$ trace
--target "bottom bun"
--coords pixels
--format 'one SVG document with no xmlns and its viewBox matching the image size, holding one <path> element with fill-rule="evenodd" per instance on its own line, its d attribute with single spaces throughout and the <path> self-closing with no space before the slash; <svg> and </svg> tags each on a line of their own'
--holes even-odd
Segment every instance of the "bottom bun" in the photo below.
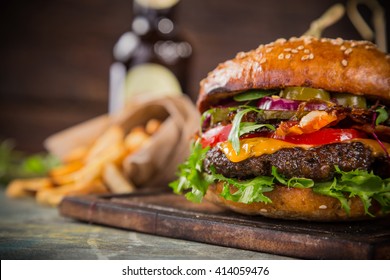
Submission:
<svg viewBox="0 0 390 280">
<path fill-rule="evenodd" d="M 219 182 L 210 186 L 205 197 L 209 201 L 213 203 L 224 207 L 236 212 L 248 215 L 260 215 L 273 218 L 295 220 L 328 221 L 357 220 L 368 219 L 372 219 L 372 217 L 365 214 L 363 203 L 358 197 L 349 198 L 350 211 L 349 216 L 342 207 L 338 199 L 314 193 L 311 189 L 289 188 L 285 186 L 276 186 L 273 191 L 264 194 L 271 199 L 273 203 L 268 203 L 256 202 L 249 204 L 239 202 L 235 202 L 224 199 L 220 194 L 223 188 L 223 183 Z M 373 205 L 369 210 L 376 217 L 382 216 L 382 213 L 377 205 Z M 233 193 L 238 189 L 230 185 L 230 192 Z"/>
</svg>

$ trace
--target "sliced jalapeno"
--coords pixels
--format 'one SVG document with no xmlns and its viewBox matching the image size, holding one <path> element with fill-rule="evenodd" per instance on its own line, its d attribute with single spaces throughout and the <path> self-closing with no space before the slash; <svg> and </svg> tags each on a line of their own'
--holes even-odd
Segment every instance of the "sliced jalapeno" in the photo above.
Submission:
<svg viewBox="0 0 390 280">
<path fill-rule="evenodd" d="M 306 87 L 288 87 L 284 89 L 280 92 L 280 97 L 288 99 L 297 100 L 302 100 L 319 99 L 327 101 L 330 101 L 330 94 L 326 91 L 322 89 L 318 89 Z"/>
<path fill-rule="evenodd" d="M 361 96 L 359 96 L 347 93 L 337 93 L 333 95 L 336 98 L 337 102 L 337 104 L 347 107 L 353 107 L 362 108 L 366 108 L 367 106 L 365 97 Z"/>
</svg>

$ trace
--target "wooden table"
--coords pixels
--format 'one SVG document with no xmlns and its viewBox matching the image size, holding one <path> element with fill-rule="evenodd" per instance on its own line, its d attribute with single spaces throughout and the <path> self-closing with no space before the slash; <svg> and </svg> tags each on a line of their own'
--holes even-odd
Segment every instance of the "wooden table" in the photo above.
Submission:
<svg viewBox="0 0 390 280">
<path fill-rule="evenodd" d="M 268 259 L 289 259 L 285 257 L 255 252 L 210 245 L 199 243 L 161 237 L 80 222 L 60 216 L 57 209 L 38 206 L 32 198 L 16 200 L 5 197 L 3 189 L 0 194 L 0 259 L 7 259 L 120 259 Z"/>
</svg>

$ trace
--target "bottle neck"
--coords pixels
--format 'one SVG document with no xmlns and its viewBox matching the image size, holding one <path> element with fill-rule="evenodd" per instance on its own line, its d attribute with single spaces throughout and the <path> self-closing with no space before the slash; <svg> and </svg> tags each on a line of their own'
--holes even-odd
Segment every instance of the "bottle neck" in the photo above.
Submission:
<svg viewBox="0 0 390 280">
<path fill-rule="evenodd" d="M 164 36 L 170 36 L 174 34 L 176 30 L 175 23 L 175 15 L 176 9 L 178 2 L 177 0 L 162 0 L 158 1 L 154 0 L 133 0 L 133 17 L 132 28 L 134 32 L 138 35 L 142 36 L 154 33 Z"/>
</svg>

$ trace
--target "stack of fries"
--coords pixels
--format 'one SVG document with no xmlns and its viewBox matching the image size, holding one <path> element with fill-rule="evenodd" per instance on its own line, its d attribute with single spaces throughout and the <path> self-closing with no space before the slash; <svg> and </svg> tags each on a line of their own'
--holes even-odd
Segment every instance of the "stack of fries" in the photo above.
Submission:
<svg viewBox="0 0 390 280">
<path fill-rule="evenodd" d="M 134 126 L 127 135 L 122 126 L 117 124 L 110 126 L 90 145 L 76 147 L 62 157 L 63 164 L 50 170 L 48 176 L 43 178 L 19 179 L 13 181 L 7 186 L 6 195 L 10 197 L 16 197 L 35 196 L 38 203 L 46 205 L 57 206 L 65 196 L 94 194 L 115 193 L 128 193 L 133 192 L 136 188 L 134 184 L 124 175 L 122 164 L 124 158 L 136 152 L 144 146 L 158 130 L 162 121 L 155 119 L 150 119 L 145 126 Z"/>
</svg>

